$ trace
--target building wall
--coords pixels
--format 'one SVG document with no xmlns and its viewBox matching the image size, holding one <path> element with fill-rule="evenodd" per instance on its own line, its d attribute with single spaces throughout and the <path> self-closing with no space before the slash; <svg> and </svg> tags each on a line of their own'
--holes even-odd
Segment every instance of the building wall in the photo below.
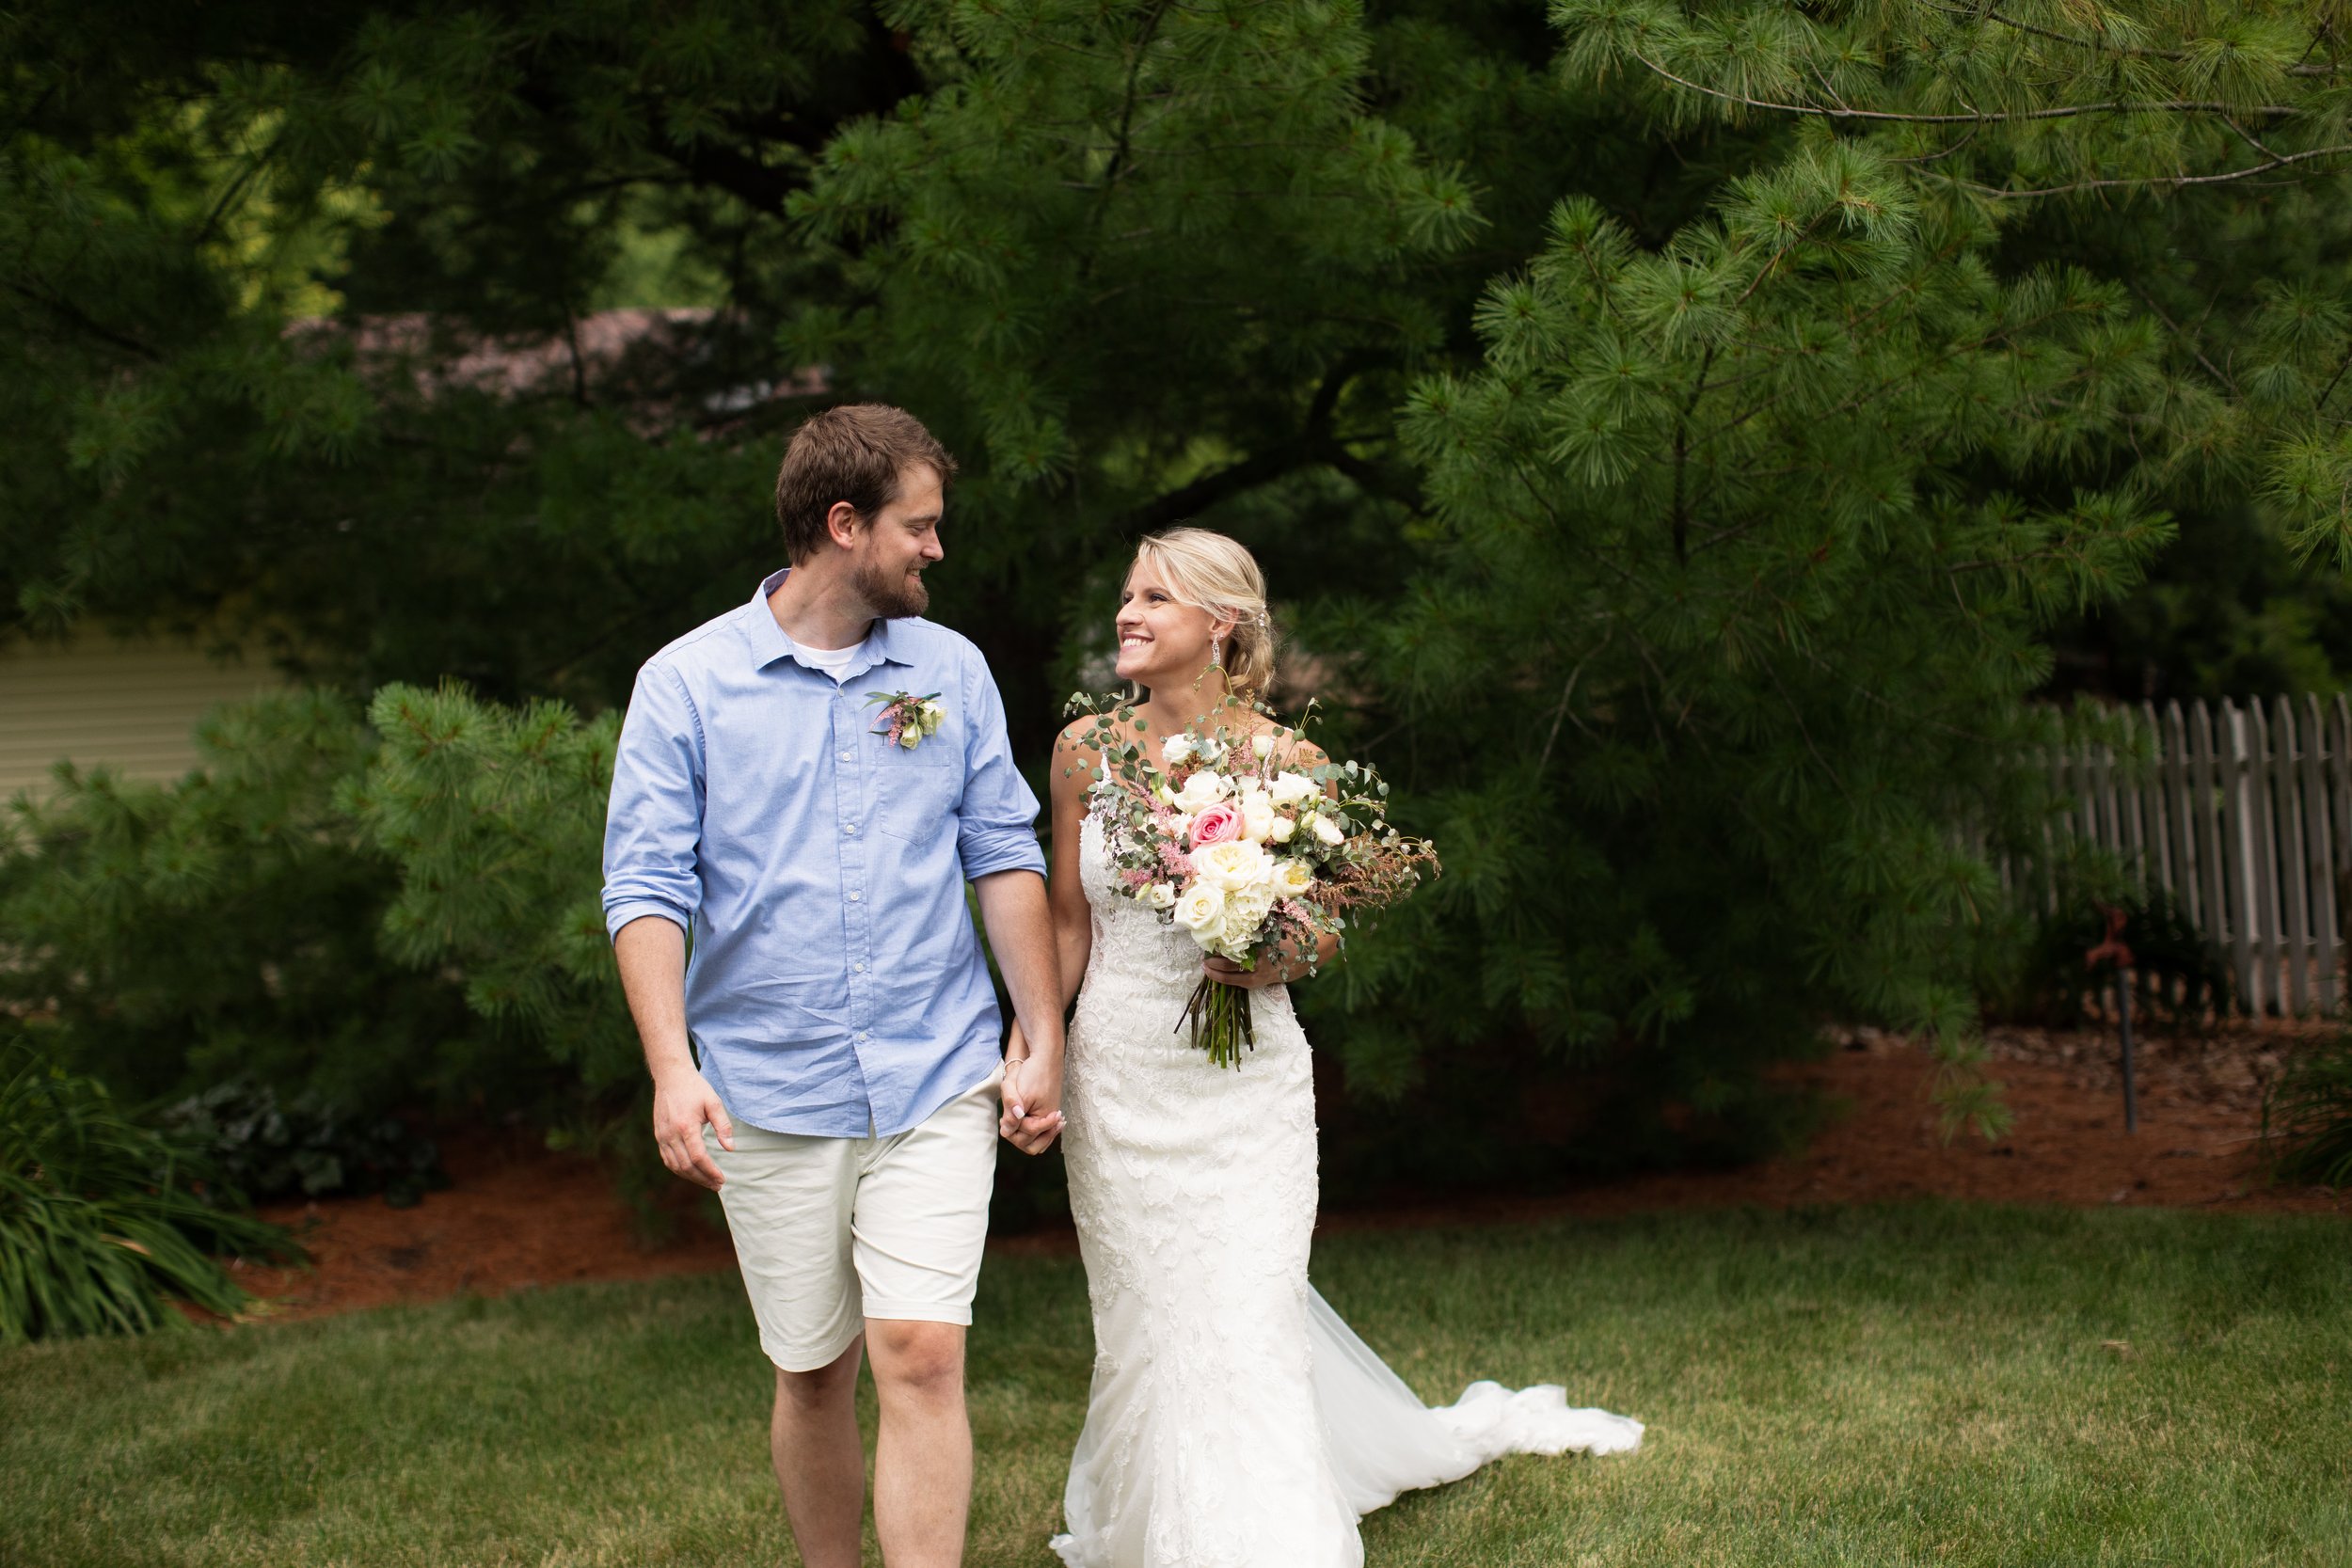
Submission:
<svg viewBox="0 0 2352 1568">
<path fill-rule="evenodd" d="M 168 640 L 128 641 L 92 631 L 65 643 L 12 642 L 0 651 L 0 799 L 28 786 L 38 794 L 47 787 L 51 766 L 62 757 L 86 765 L 111 764 L 129 779 L 176 779 L 195 765 L 194 726 L 209 708 L 283 686 L 282 678 L 259 659 L 224 663 L 191 644 Z"/>
</svg>

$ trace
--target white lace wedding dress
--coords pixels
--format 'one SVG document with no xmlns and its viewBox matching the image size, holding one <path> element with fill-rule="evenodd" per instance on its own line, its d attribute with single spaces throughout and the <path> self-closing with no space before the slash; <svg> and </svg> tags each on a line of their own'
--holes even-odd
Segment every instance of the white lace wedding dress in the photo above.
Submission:
<svg viewBox="0 0 2352 1568">
<path fill-rule="evenodd" d="M 1568 1408 L 1557 1386 L 1512 1391 L 1480 1381 L 1451 1406 L 1428 1409 L 1309 1287 L 1306 1271 L 1317 1203 L 1317 1141 L 1308 1045 L 1281 986 L 1254 994 L 1256 1046 L 1234 1070 L 1215 1069 L 1172 1028 L 1200 974 L 1200 951 L 1187 934 L 1114 892 L 1100 825 L 1089 816 L 1081 837 L 1082 882 L 1091 910 L 1092 951 L 1067 1046 L 1064 1150 L 1091 1300 L 1096 1350 L 1089 1406 L 1065 1493 L 1067 1532 L 1051 1543 L 1069 1568 L 1358 1568 L 1363 1558 L 1356 1520 L 1406 1490 L 1454 1481 L 1504 1452 L 1617 1451 L 1637 1446 L 1642 1424 L 1603 1411 Z"/>
</svg>

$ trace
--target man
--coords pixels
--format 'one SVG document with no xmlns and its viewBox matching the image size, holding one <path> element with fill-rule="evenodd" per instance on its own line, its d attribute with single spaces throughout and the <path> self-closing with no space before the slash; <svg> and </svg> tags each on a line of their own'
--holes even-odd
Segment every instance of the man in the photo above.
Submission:
<svg viewBox="0 0 2352 1568">
<path fill-rule="evenodd" d="M 922 571 L 941 560 L 940 524 L 954 461 L 913 416 L 882 405 L 821 412 L 791 437 L 777 481 L 777 509 L 791 565 L 765 579 L 750 602 L 669 644 L 641 670 L 617 749 L 606 838 L 604 906 L 626 990 L 655 1083 L 654 1134 L 668 1168 L 720 1193 L 777 1387 L 771 1448 L 788 1518 L 807 1568 L 851 1568 L 860 1561 L 865 1465 L 852 1400 L 862 1354 L 870 1356 L 881 1407 L 874 1515 L 889 1568 L 937 1568 L 961 1561 L 972 1471 L 961 1373 L 993 1167 L 999 1074 L 1007 1136 L 1034 1154 L 1059 1131 L 1062 1018 L 1032 795 L 1011 763 L 999 695 L 976 647 L 927 620 Z M 1025 1061 L 1000 1063 L 1001 1018 L 962 895 L 969 879 L 1030 1050 Z"/>
</svg>

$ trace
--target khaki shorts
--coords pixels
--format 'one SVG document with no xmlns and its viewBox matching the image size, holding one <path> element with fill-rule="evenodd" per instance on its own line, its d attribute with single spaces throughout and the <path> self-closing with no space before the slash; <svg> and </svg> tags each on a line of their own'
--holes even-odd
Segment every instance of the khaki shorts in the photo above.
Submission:
<svg viewBox="0 0 2352 1568">
<path fill-rule="evenodd" d="M 944 1105 L 914 1129 L 887 1137 L 824 1137 L 775 1132 L 738 1123 L 731 1153 L 706 1129 L 706 1145 L 725 1179 L 720 1194 L 766 1355 L 784 1371 L 806 1371 L 831 1365 L 863 1331 L 866 1319 L 914 1320 L 969 1325 L 986 1233 L 995 1159 L 1000 1070 L 981 1085 Z"/>
</svg>

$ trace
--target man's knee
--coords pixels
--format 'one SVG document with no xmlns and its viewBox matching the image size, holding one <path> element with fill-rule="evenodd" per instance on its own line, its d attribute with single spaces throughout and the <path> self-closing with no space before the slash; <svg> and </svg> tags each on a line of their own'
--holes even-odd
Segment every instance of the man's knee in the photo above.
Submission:
<svg viewBox="0 0 2352 1568">
<path fill-rule="evenodd" d="M 800 1372 L 777 1368 L 777 1400 L 779 1406 L 807 1412 L 831 1408 L 853 1398 L 863 1345 L 862 1336 L 828 1366 Z"/>
<path fill-rule="evenodd" d="M 878 1390 L 934 1398 L 961 1394 L 965 1330 L 961 1325 L 909 1320 L 875 1320 L 866 1327 Z"/>
</svg>

